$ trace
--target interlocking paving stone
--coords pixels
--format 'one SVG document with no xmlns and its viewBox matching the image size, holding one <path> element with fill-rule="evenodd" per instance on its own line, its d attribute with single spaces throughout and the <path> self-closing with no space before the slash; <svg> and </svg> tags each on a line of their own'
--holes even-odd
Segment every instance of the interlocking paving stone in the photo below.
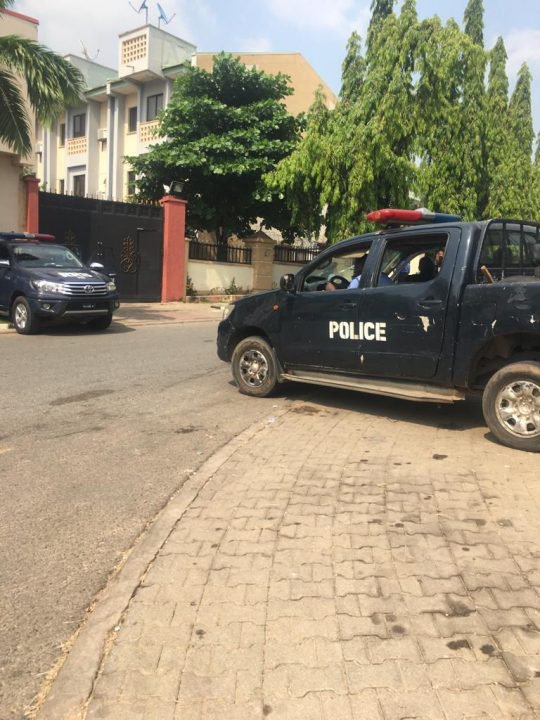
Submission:
<svg viewBox="0 0 540 720">
<path fill-rule="evenodd" d="M 422 720 L 532 720 L 540 714 L 540 458 L 511 451 L 484 440 L 482 429 L 459 432 L 362 413 L 360 409 L 284 414 L 236 451 L 207 482 L 174 528 L 138 586 L 104 661 L 86 712 L 86 718 L 185 720 L 264 720 L 399 720 L 412 717 Z M 425 447 L 434 447 L 449 460 L 437 462 Z"/>
</svg>

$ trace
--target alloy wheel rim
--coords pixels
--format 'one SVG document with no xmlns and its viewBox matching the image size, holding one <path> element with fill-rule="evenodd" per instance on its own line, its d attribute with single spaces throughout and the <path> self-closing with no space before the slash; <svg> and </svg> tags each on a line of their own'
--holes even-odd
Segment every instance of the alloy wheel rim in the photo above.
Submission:
<svg viewBox="0 0 540 720">
<path fill-rule="evenodd" d="M 18 303 L 15 308 L 15 318 L 14 318 L 16 326 L 22 329 L 25 329 L 28 321 L 28 313 L 26 307 L 22 303 Z"/>
<path fill-rule="evenodd" d="M 263 385 L 268 375 L 269 368 L 267 360 L 263 353 L 255 349 L 244 351 L 240 359 L 239 368 L 243 382 L 251 387 L 259 387 Z"/>
<path fill-rule="evenodd" d="M 504 428 L 513 435 L 519 438 L 534 438 L 540 436 L 540 384 L 528 380 L 518 380 L 503 387 L 499 392 L 496 399 L 496 414 L 499 421 Z"/>
</svg>

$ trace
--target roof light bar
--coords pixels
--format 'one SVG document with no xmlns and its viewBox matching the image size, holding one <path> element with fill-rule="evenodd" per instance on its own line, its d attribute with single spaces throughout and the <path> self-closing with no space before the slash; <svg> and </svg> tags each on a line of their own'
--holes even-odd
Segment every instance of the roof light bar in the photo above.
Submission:
<svg viewBox="0 0 540 720">
<path fill-rule="evenodd" d="M 412 210 L 388 208 L 370 212 L 367 216 L 368 221 L 387 226 L 420 224 L 423 223 L 442 223 L 460 221 L 461 217 L 456 215 L 441 213 L 435 213 L 424 208 Z"/>
</svg>

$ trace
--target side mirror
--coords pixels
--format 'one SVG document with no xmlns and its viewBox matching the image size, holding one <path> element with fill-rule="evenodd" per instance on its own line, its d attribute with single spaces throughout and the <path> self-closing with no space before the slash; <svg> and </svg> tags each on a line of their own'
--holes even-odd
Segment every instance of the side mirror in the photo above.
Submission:
<svg viewBox="0 0 540 720">
<path fill-rule="evenodd" d="M 0 259 L 0 267 L 3 267 L 8 268 L 11 266 L 10 261 L 9 259 Z"/>
<path fill-rule="evenodd" d="M 91 269 L 98 270 L 104 270 L 104 265 L 100 263 L 96 262 L 92 262 L 89 266 Z"/>
<path fill-rule="evenodd" d="M 294 285 L 295 275 L 291 273 L 288 273 L 283 275 L 280 279 L 280 288 L 285 291 L 290 292 L 294 289 Z"/>
</svg>

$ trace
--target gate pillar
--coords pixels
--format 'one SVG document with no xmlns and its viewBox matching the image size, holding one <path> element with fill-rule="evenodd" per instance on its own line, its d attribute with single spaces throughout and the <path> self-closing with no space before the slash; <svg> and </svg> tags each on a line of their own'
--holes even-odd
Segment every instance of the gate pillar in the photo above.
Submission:
<svg viewBox="0 0 540 720">
<path fill-rule="evenodd" d="M 173 196 L 168 195 L 159 200 L 164 212 L 163 225 L 163 267 L 161 303 L 184 300 L 186 285 L 186 241 L 185 237 L 186 201 Z"/>
<path fill-rule="evenodd" d="M 252 258 L 251 263 L 253 267 L 253 290 L 256 291 L 268 290 L 272 289 L 273 269 L 273 258 L 275 241 L 262 231 L 258 231 L 255 235 L 249 237 L 244 240 L 246 247 L 250 248 L 252 253 Z"/>
<path fill-rule="evenodd" d="M 26 185 L 26 224 L 25 231 L 31 233 L 39 233 L 39 185 L 40 181 L 37 177 L 30 175 L 24 177 L 24 181 Z"/>
</svg>

